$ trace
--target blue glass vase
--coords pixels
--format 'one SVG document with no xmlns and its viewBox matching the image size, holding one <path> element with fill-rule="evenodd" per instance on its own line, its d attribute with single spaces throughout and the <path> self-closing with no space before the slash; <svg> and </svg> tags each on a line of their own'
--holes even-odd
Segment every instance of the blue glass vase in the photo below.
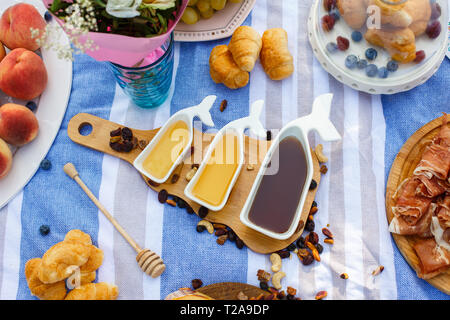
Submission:
<svg viewBox="0 0 450 320">
<path fill-rule="evenodd" d="M 114 74 L 118 84 L 136 105 L 142 108 L 154 108 L 160 106 L 168 97 L 172 80 L 174 60 L 174 49 L 173 32 L 158 50 L 163 52 L 161 56 L 155 61 L 148 65 L 135 67 L 126 67 L 113 63 L 109 63 Z"/>
</svg>

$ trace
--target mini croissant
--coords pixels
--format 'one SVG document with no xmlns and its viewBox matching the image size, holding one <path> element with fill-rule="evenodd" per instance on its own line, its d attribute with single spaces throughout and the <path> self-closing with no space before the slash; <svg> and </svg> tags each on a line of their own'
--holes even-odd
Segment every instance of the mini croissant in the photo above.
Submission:
<svg viewBox="0 0 450 320">
<path fill-rule="evenodd" d="M 288 49 L 288 39 L 287 32 L 281 28 L 273 28 L 265 31 L 262 38 L 262 47 L 260 55 L 262 65 L 267 75 L 273 80 L 281 80 L 290 76 L 294 72 L 293 58 Z"/>
<path fill-rule="evenodd" d="M 64 300 L 113 300 L 117 299 L 118 293 L 118 287 L 108 283 L 102 282 L 100 283 L 91 283 L 83 285 L 69 292 Z"/>
<path fill-rule="evenodd" d="M 367 6 L 366 4 L 367 0 L 337 0 L 337 6 L 341 15 L 345 21 L 351 28 L 356 29 L 360 29 L 365 23 L 367 18 L 367 14 L 366 12 Z"/>
<path fill-rule="evenodd" d="M 31 294 L 37 297 L 42 300 L 61 300 L 65 298 L 67 292 L 66 287 L 64 281 L 60 281 L 50 284 L 45 284 L 40 281 L 38 277 L 38 270 L 41 263 L 41 258 L 35 258 L 27 261 L 25 265 L 25 275 Z"/>
<path fill-rule="evenodd" d="M 385 30 L 377 29 L 368 29 L 364 36 L 367 41 L 372 44 L 377 46 L 384 47 L 388 51 L 392 58 L 392 59 L 402 63 L 406 63 L 410 62 L 414 60 L 416 56 L 415 37 L 413 31 L 407 27 L 402 29 Z"/>
<path fill-rule="evenodd" d="M 246 86 L 249 80 L 249 76 L 248 72 L 241 70 L 238 66 L 234 60 L 232 55 L 230 51 L 226 45 L 218 45 L 212 49 L 209 60 L 210 70 L 210 75 L 214 82 L 218 83 L 222 83 L 226 86 L 231 89 L 235 89 L 240 88 Z"/>
<path fill-rule="evenodd" d="M 262 45 L 262 40 L 260 35 L 254 28 L 247 26 L 240 26 L 235 30 L 229 43 L 228 47 L 235 61 L 239 68 L 245 71 L 249 72 L 253 69 L 257 59 L 258 59 Z"/>
</svg>

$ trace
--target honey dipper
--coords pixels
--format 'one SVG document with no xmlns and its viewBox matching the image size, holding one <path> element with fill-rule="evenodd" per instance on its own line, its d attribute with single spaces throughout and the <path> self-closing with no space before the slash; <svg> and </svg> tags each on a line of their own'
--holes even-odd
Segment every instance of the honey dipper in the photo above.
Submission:
<svg viewBox="0 0 450 320">
<path fill-rule="evenodd" d="M 116 229 L 132 247 L 137 253 L 136 259 L 143 272 L 155 278 L 161 275 L 164 271 L 166 267 L 162 259 L 154 252 L 148 249 L 142 249 L 127 233 L 116 220 L 99 201 L 84 183 L 81 179 L 75 167 L 72 163 L 68 163 L 63 167 L 64 171 L 68 176 L 76 181 L 82 189 L 94 203 L 98 208 L 113 225 Z"/>
</svg>

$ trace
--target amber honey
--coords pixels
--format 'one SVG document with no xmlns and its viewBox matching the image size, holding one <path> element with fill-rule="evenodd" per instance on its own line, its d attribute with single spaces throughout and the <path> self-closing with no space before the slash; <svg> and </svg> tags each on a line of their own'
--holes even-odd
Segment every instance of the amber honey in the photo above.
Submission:
<svg viewBox="0 0 450 320">
<path fill-rule="evenodd" d="M 237 135 L 225 134 L 215 146 L 207 163 L 201 173 L 192 189 L 192 194 L 199 199 L 214 206 L 219 206 L 226 196 L 228 189 L 239 166 L 240 157 L 239 152 L 239 143 Z"/>
<path fill-rule="evenodd" d="M 189 141 L 189 132 L 187 123 L 180 120 L 170 126 L 155 145 L 143 163 L 143 169 L 156 178 L 163 179 L 168 173 L 174 164 L 175 162 L 187 145 Z"/>
</svg>

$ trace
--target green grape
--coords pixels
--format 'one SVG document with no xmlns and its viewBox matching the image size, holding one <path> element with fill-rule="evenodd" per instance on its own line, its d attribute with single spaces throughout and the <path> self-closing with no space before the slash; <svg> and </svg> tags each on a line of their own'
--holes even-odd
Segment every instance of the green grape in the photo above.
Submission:
<svg viewBox="0 0 450 320">
<path fill-rule="evenodd" d="M 207 19 L 211 18 L 214 14 L 215 10 L 212 8 L 208 9 L 210 10 L 204 12 L 200 12 L 201 17 L 205 19 Z"/>
<path fill-rule="evenodd" d="M 211 0 L 211 7 L 216 10 L 221 10 L 225 7 L 226 3 L 226 0 Z"/>
<path fill-rule="evenodd" d="M 194 8 L 188 7 L 185 10 L 181 19 L 184 23 L 189 24 L 194 24 L 199 21 L 199 16 L 197 12 Z"/>
<path fill-rule="evenodd" d="M 188 6 L 195 6 L 198 1 L 199 0 L 189 0 L 188 2 Z"/>
<path fill-rule="evenodd" d="M 200 13 L 210 11 L 211 7 L 210 0 L 198 0 L 197 4 L 196 5 Z"/>
</svg>

